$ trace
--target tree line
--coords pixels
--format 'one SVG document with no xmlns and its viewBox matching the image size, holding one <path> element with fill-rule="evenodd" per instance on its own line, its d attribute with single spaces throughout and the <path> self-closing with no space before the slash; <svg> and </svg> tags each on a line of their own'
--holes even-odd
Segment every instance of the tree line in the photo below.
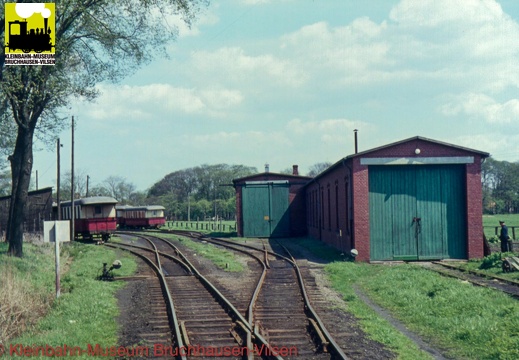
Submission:
<svg viewBox="0 0 519 360">
<path fill-rule="evenodd" d="M 494 214 L 519 213 L 519 162 L 498 161 L 492 158 L 487 158 L 482 165 L 482 177 L 483 205 L 484 213 L 489 214 Z"/>
</svg>

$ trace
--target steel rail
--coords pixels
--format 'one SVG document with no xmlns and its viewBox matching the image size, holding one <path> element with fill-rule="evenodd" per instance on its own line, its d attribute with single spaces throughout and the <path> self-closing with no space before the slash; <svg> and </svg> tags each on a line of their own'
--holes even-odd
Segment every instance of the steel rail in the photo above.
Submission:
<svg viewBox="0 0 519 360">
<path fill-rule="evenodd" d="M 519 299 L 519 292 L 517 289 L 518 285 L 515 281 L 511 281 L 503 278 L 471 271 L 471 270 L 460 269 L 455 266 L 434 262 L 431 263 L 442 267 L 445 269 L 436 269 L 432 267 L 423 267 L 423 268 L 451 278 L 467 281 L 473 285 L 486 288 L 506 294 L 515 299 Z M 478 276 L 482 280 L 461 276 L 459 276 L 465 272 L 469 276 Z M 510 289 L 506 289 L 505 286 L 510 286 L 517 290 L 513 291 Z"/>
<path fill-rule="evenodd" d="M 191 268 L 180 259 L 179 258 L 167 253 L 162 252 L 157 250 L 157 253 L 161 256 L 168 258 L 176 262 L 183 267 L 192 275 Z M 147 251 L 154 251 L 154 249 L 138 245 L 125 243 L 113 243 L 113 242 L 110 244 L 115 244 L 134 248 Z M 136 236 L 138 235 L 133 235 Z"/>
<path fill-rule="evenodd" d="M 455 265 L 451 264 L 444 263 L 437 261 L 431 262 L 434 264 L 440 265 L 446 268 L 456 270 L 461 272 L 465 272 L 470 274 L 475 275 L 489 279 L 493 280 L 497 280 L 506 283 L 506 284 L 519 287 L 519 282 L 496 275 L 492 274 L 488 274 L 486 273 L 474 270 L 460 268 Z"/>
<path fill-rule="evenodd" d="M 299 268 L 296 261 L 286 247 L 278 243 L 290 257 L 287 257 L 272 251 L 263 250 L 253 246 L 239 243 L 219 238 L 206 237 L 200 233 L 188 232 L 192 237 L 195 233 L 197 238 L 214 243 L 220 243 L 222 242 L 228 244 L 236 245 L 251 249 L 258 251 L 264 251 L 267 253 L 285 260 L 292 264 L 296 272 L 300 289 L 303 295 L 304 303 L 305 307 L 313 319 L 318 327 L 317 331 L 319 336 L 321 333 L 331 347 L 334 354 L 337 358 L 346 360 L 349 359 L 340 347 L 335 341 L 318 315 L 311 305 L 305 289 L 304 282 Z M 252 322 L 250 326 L 253 326 Z"/>
<path fill-rule="evenodd" d="M 243 324 L 248 339 L 250 338 L 250 344 L 248 340 L 247 346 L 249 350 L 248 353 L 248 358 L 252 359 L 254 352 L 252 345 L 252 338 L 256 339 L 259 344 L 266 347 L 266 349 L 272 349 L 268 341 L 261 336 L 247 319 L 245 319 L 242 315 L 228 299 L 208 280 L 201 274 L 198 270 L 176 246 L 167 239 L 152 235 L 152 237 L 163 241 L 173 248 L 174 250 L 190 268 L 194 274 L 204 285 L 212 293 L 221 301 L 224 303 L 227 308 L 231 311 L 232 315 L 238 319 L 237 322 Z M 269 355 L 269 358 L 280 360 L 284 359 L 278 355 Z"/>
<path fill-rule="evenodd" d="M 304 297 L 305 302 L 305 306 L 311 315 L 314 319 L 318 326 L 320 331 L 325 338 L 331 346 L 335 356 L 336 356 L 340 359 L 344 359 L 345 360 L 349 359 L 336 342 L 326 328 L 324 324 L 316 312 L 311 305 L 307 294 L 302 276 L 299 268 L 295 259 L 286 247 L 278 243 L 284 250 L 285 250 L 292 260 L 296 271 L 301 291 Z"/>
<path fill-rule="evenodd" d="M 168 316 L 171 324 L 173 324 L 174 332 L 175 336 L 175 340 L 179 348 L 184 348 L 182 333 L 181 333 L 175 309 L 169 288 L 166 281 L 165 277 L 162 272 L 159 268 L 152 260 L 136 251 L 130 250 L 112 243 L 105 243 L 105 245 L 113 248 L 117 248 L 122 250 L 127 251 L 141 258 L 150 265 L 157 274 L 161 284 L 161 286 L 167 298 Z M 187 358 L 184 354 L 180 354 L 180 360 L 187 360 Z"/>
<path fill-rule="evenodd" d="M 258 297 L 261 290 L 263 286 L 267 271 L 268 266 L 264 260 L 246 250 L 230 245 L 226 246 L 238 252 L 243 253 L 254 258 L 262 267 L 262 272 L 260 276 L 252 296 L 249 302 L 247 310 L 247 320 L 252 330 L 253 329 L 254 309 Z M 252 334 L 248 331 L 248 336 L 247 343 L 252 345 Z"/>
</svg>

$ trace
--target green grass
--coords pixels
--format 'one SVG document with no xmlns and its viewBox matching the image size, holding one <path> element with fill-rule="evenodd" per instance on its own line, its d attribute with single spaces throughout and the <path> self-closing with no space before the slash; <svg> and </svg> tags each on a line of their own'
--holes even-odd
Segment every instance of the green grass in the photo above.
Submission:
<svg viewBox="0 0 519 360">
<path fill-rule="evenodd" d="M 489 239 L 493 238 L 496 242 L 499 235 L 499 221 L 505 221 L 509 229 L 509 235 L 512 236 L 512 231 L 511 227 L 517 227 L 516 239 L 519 238 L 519 214 L 498 214 L 494 215 L 483 215 L 483 224 L 485 235 Z M 495 227 L 498 227 L 497 237 L 496 238 Z"/>
<path fill-rule="evenodd" d="M 444 277 L 413 265 L 388 266 L 370 266 L 371 275 L 359 278 L 358 284 L 378 303 L 388 309 L 411 329 L 429 339 L 439 347 L 447 349 L 450 355 L 456 358 L 479 359 L 519 359 L 519 303 L 506 295 L 497 291 L 476 287 L 461 281 Z"/>
<path fill-rule="evenodd" d="M 203 256 L 208 259 L 220 268 L 230 272 L 240 272 L 244 270 L 243 265 L 239 262 L 237 260 L 233 253 L 215 246 L 209 243 L 194 242 L 186 237 L 170 234 L 160 234 L 161 237 L 180 242 L 187 247 L 195 251 L 197 255 Z"/>
<path fill-rule="evenodd" d="M 374 265 L 336 260 L 341 254 L 317 241 L 309 239 L 295 240 L 301 246 L 329 262 L 325 267 L 334 288 L 341 293 L 345 303 L 345 309 L 357 317 L 362 327 L 372 338 L 381 342 L 397 353 L 399 359 L 430 359 L 430 355 L 423 352 L 385 320 L 381 318 L 357 296 L 353 289 L 355 286 L 368 295 L 374 302 L 390 311 L 394 317 L 403 322 L 408 328 L 421 335 L 423 339 L 457 359 L 519 359 L 519 302 L 497 291 L 472 286 L 455 279 L 447 278 L 413 265 Z M 479 267 L 483 261 L 474 262 L 473 266 Z"/>
<path fill-rule="evenodd" d="M 114 293 L 123 286 L 125 282 L 103 282 L 96 279 L 103 262 L 112 263 L 116 258 L 114 251 L 106 247 L 73 243 L 63 247 L 62 254 L 70 255 L 71 261 L 67 271 L 61 278 L 61 296 L 53 302 L 49 313 L 30 329 L 21 336 L 10 340 L 11 344 L 62 346 L 79 347 L 86 350 L 88 345 L 100 344 L 102 347 L 117 346 L 117 331 L 116 318 L 118 314 L 117 301 Z M 53 257 L 50 261 L 42 256 L 35 258 L 31 256 L 31 252 L 37 252 L 32 245 L 24 244 L 26 257 L 17 260 L 19 269 L 30 270 L 32 274 L 42 282 L 38 284 L 52 294 L 54 290 Z M 137 265 L 129 255 L 123 255 L 121 259 L 123 267 L 116 271 L 116 275 L 129 275 L 134 273 Z"/>
<path fill-rule="evenodd" d="M 482 259 L 477 259 L 466 262 L 452 263 L 452 265 L 456 265 L 458 268 L 479 272 L 477 273 L 487 274 L 519 282 L 519 271 L 513 271 L 509 273 L 502 272 L 502 258 L 509 256 L 515 256 L 518 254 L 506 253 L 495 252 L 490 255 Z"/>
</svg>

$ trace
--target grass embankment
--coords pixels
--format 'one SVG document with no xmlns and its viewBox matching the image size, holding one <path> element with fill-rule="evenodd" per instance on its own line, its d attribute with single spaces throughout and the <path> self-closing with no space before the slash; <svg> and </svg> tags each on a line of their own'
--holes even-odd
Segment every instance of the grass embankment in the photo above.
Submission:
<svg viewBox="0 0 519 360">
<path fill-rule="evenodd" d="M 436 348 L 444 350 L 448 356 L 458 359 L 519 359 L 519 302 L 497 291 L 473 286 L 455 279 L 448 278 L 411 264 L 403 264 L 390 266 L 338 261 L 340 257 L 337 252 L 316 241 L 293 239 L 297 243 L 323 258 L 328 263 L 325 267 L 334 288 L 342 294 L 346 309 L 360 319 L 361 326 L 372 338 L 385 344 L 399 355 L 399 359 L 430 359 L 429 355 L 418 350 L 416 346 L 391 326 L 386 320 L 382 319 L 355 294 L 354 287 L 358 288 L 370 297 L 374 302 L 390 311 L 392 315 Z"/>
<path fill-rule="evenodd" d="M 61 296 L 55 300 L 54 245 L 40 245 L 24 244 L 24 259 L 12 258 L 6 255 L 6 244 L 0 244 L 0 282 L 11 278 L 7 293 L 2 285 L 2 314 L 20 314 L 18 324 L 25 324 L 17 331 L 12 330 L 17 323 L 6 324 L 11 330 L 1 332 L 5 338 L 0 338 L 0 343 L 4 344 L 8 359 L 16 356 L 19 352 L 8 354 L 11 347 L 19 344 L 32 347 L 37 346 L 63 347 L 65 345 L 87 350 L 90 343 L 93 347 L 98 343 L 102 348 L 117 346 L 117 327 L 115 318 L 118 314 L 117 301 L 114 295 L 117 290 L 124 286 L 123 282 L 103 282 L 95 279 L 104 262 L 111 264 L 116 258 L 115 252 L 106 247 L 74 243 L 62 246 L 60 258 L 63 272 L 61 276 Z M 117 275 L 130 275 L 136 270 L 136 262 L 127 255 L 122 256 L 123 267 L 117 271 Z M 72 358 L 80 357 L 76 351 Z M 0 323 L 0 329 L 5 329 L 4 324 Z M 88 353 L 83 356 L 91 358 Z M 20 346 L 14 350 L 20 351 Z"/>
<path fill-rule="evenodd" d="M 208 259 L 218 267 L 226 271 L 233 272 L 240 272 L 244 270 L 243 265 L 239 262 L 232 252 L 223 249 L 206 242 L 205 243 L 193 241 L 186 237 L 170 234 L 161 234 L 160 237 L 179 242 L 185 246 L 196 252 L 196 254 L 204 257 Z"/>
</svg>

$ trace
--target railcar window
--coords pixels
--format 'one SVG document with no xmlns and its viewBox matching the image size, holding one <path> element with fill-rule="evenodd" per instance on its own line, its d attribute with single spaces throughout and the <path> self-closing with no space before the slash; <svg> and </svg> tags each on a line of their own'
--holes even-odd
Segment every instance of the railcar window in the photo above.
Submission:
<svg viewBox="0 0 519 360">
<path fill-rule="evenodd" d="M 101 208 L 101 206 L 95 206 L 94 210 L 96 215 L 99 214 L 101 214 L 102 213 Z"/>
</svg>

